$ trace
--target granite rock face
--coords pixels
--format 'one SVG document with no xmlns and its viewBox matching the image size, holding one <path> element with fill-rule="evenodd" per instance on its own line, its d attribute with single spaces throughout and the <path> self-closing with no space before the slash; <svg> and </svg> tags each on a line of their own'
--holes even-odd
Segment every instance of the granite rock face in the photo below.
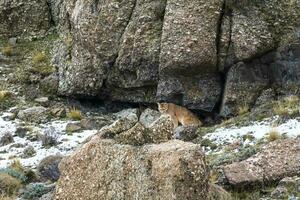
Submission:
<svg viewBox="0 0 300 200">
<path fill-rule="evenodd" d="M 64 2 L 65 7 L 58 16 L 64 16 L 69 20 L 63 20 L 70 22 L 67 29 L 61 28 L 61 32 L 72 41 L 69 47 L 70 62 L 59 67 L 60 81 L 59 93 L 63 95 L 84 96 L 95 96 L 129 102 L 149 102 L 164 101 L 176 103 L 192 109 L 202 110 L 210 112 L 219 107 L 223 101 L 223 114 L 235 114 L 236 107 L 230 108 L 232 97 L 236 95 L 237 101 L 242 101 L 243 96 L 239 96 L 239 92 L 248 86 L 251 81 L 250 88 L 247 92 L 252 96 L 246 104 L 253 103 L 261 91 L 269 86 L 269 79 L 264 77 L 265 68 L 271 74 L 269 63 L 252 63 L 252 60 L 264 56 L 278 47 L 297 39 L 299 33 L 300 19 L 300 2 L 294 1 L 270 0 L 266 3 L 262 2 L 224 0 L 210 1 L 158 1 L 140 0 L 100 2 L 76 0 L 69 0 Z M 258 70 L 260 74 L 257 79 L 253 80 L 253 76 Z M 227 91 L 230 85 L 236 88 L 231 91 Z M 239 62 L 245 63 L 242 68 Z M 245 74 L 247 70 L 251 72 Z"/>
<path fill-rule="evenodd" d="M 53 63 L 58 70 L 54 91 L 61 95 L 76 97 L 95 97 L 99 99 L 128 102 L 143 103 L 153 103 L 159 101 L 164 101 L 179 104 L 189 108 L 209 112 L 215 112 L 221 110 L 222 115 L 235 115 L 240 102 L 251 107 L 262 91 L 275 85 L 292 92 L 298 86 L 299 76 L 300 1 L 291 0 L 242 1 L 230 0 L 201 1 L 191 0 L 123 0 L 101 1 L 67 0 L 45 0 L 25 2 L 13 1 L 0 1 L 0 35 L 8 37 L 45 32 L 52 24 L 61 37 L 53 50 Z M 241 91 L 250 95 L 249 99 L 245 98 Z"/>
<path fill-rule="evenodd" d="M 208 179 L 208 172 L 204 160 L 204 156 L 199 145 L 172 140 L 166 143 L 147 145 L 138 148 L 130 145 L 121 145 L 112 140 L 103 140 L 99 138 L 95 138 L 86 144 L 78 151 L 68 158 L 63 160 L 60 165 L 61 176 L 56 186 L 55 199 L 123 199 L 199 199 L 208 199 L 208 192 L 209 188 Z"/>
<path fill-rule="evenodd" d="M 270 90 L 274 89 L 279 93 L 286 95 L 299 95 L 300 93 L 298 89 L 300 84 L 300 73 L 299 69 L 300 63 L 300 40 L 296 40 L 290 44 L 283 46 L 260 57 L 247 62 L 240 62 L 230 67 L 226 75 L 226 81 L 224 86 L 222 103 L 221 106 L 220 114 L 224 116 L 235 115 L 240 107 L 246 106 L 250 108 L 260 100 L 259 97 L 263 95 L 265 90 Z M 272 100 L 272 93 L 267 99 Z"/>
<path fill-rule="evenodd" d="M 50 15 L 48 7 L 46 0 L 40 0 L 24 1 L 14 0 L 10 1 L 2 0 L 0 2 L 0 36 L 11 37 L 23 35 L 33 35 L 44 34 L 50 27 Z"/>
</svg>

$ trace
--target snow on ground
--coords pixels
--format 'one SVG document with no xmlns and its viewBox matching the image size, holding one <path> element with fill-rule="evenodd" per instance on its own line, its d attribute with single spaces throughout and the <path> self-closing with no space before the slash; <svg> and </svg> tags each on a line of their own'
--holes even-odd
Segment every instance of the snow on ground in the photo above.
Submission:
<svg viewBox="0 0 300 200">
<path fill-rule="evenodd" d="M 1 147 L 0 148 L 0 168 L 5 167 L 11 163 L 13 159 L 8 159 L 11 158 L 16 157 L 19 159 L 23 166 L 35 168 L 42 159 L 48 156 L 53 155 L 68 155 L 72 153 L 76 147 L 84 141 L 84 140 L 92 135 L 96 134 L 97 130 L 87 130 L 69 135 L 65 132 L 66 126 L 70 121 L 54 121 L 49 123 L 41 125 L 40 127 L 34 127 L 33 131 L 36 131 L 42 133 L 51 127 L 53 127 L 58 136 L 58 142 L 59 144 L 50 148 L 44 148 L 41 141 L 31 141 L 25 138 L 21 138 L 17 136 L 14 136 L 14 143 Z M 20 122 L 19 120 L 11 121 L 5 121 L 2 114 L 0 118 L 0 138 L 7 132 L 14 134 L 16 128 Z M 36 152 L 35 156 L 28 158 L 21 158 L 24 149 L 29 146 L 33 146 Z M 21 144 L 25 146 L 21 148 L 11 147 L 15 144 Z"/>
<path fill-rule="evenodd" d="M 277 117 L 275 117 L 271 119 L 270 118 L 265 120 L 261 122 L 254 122 L 247 126 L 239 127 L 234 126 L 227 128 L 219 128 L 215 130 L 215 131 L 204 136 L 204 138 L 208 139 L 214 142 L 215 144 L 220 145 L 228 144 L 236 142 L 240 138 L 245 135 L 250 134 L 256 138 L 254 139 L 260 139 L 265 137 L 272 130 L 274 130 L 281 134 L 285 134 L 288 137 L 296 137 L 300 135 L 300 119 L 291 119 L 277 126 L 274 126 L 274 124 L 277 119 Z"/>
<path fill-rule="evenodd" d="M 35 168 L 42 159 L 48 156 L 57 154 L 64 155 L 68 155 L 72 153 L 76 147 L 77 147 L 87 138 L 97 133 L 97 130 L 88 130 L 70 135 L 66 134 L 66 126 L 70 121 L 51 121 L 53 122 L 46 123 L 33 128 L 33 132 L 43 133 L 50 129 L 54 129 L 58 137 L 58 145 L 48 148 L 44 148 L 41 141 L 31 141 L 26 138 L 21 138 L 17 136 L 14 136 L 14 143 L 1 147 L 0 148 L 0 168 L 5 167 L 11 163 L 13 159 L 11 158 L 18 158 L 23 165 L 28 167 Z M 251 134 L 257 140 L 265 137 L 272 129 L 275 130 L 281 134 L 285 134 L 289 137 L 296 137 L 300 135 L 300 118 L 295 119 L 291 119 L 275 127 L 273 125 L 278 118 L 274 117 L 265 120 L 261 122 L 253 122 L 249 125 L 241 127 L 234 126 L 225 128 L 219 128 L 214 131 L 204 136 L 204 138 L 208 139 L 221 146 L 234 143 L 238 140 L 240 141 L 242 137 L 247 134 Z M 6 121 L 2 118 L 7 114 L 3 114 L 0 118 L 0 139 L 5 133 L 9 132 L 13 134 L 21 121 L 17 120 L 11 121 Z M 30 158 L 21 158 L 24 150 L 28 145 L 35 147 L 36 155 Z M 13 146 L 17 144 L 25 145 L 24 147 L 18 148 Z M 247 142 L 243 141 L 245 145 Z"/>
</svg>

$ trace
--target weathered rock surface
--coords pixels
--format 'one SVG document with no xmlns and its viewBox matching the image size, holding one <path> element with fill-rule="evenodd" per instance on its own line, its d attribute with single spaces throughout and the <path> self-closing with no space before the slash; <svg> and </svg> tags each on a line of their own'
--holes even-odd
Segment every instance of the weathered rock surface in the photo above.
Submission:
<svg viewBox="0 0 300 200">
<path fill-rule="evenodd" d="M 251 157 L 244 161 L 237 163 L 235 163 L 225 166 L 223 170 L 223 173 L 225 177 L 225 181 L 230 185 L 236 188 L 241 188 L 251 186 L 258 186 L 264 184 L 269 184 L 278 181 L 287 176 L 295 176 L 299 175 L 300 171 L 300 139 L 286 139 L 282 140 L 275 141 L 267 145 L 262 148 L 261 152 Z"/>
<path fill-rule="evenodd" d="M 147 145 L 140 147 L 135 147 L 128 145 L 121 145 L 112 140 L 103 140 L 95 137 L 92 141 L 84 145 L 81 149 L 71 156 L 63 160 L 60 165 L 61 176 L 56 187 L 55 200 L 66 199 L 196 199 L 208 199 L 208 172 L 204 160 L 204 156 L 199 145 L 174 140 L 169 142 L 156 145 Z"/>
<path fill-rule="evenodd" d="M 229 72 L 227 73 L 227 77 L 224 90 L 224 95 L 220 113 L 224 116 L 227 116 L 231 114 L 237 114 L 240 107 L 246 106 L 250 107 L 249 105 L 253 104 L 260 95 L 263 90 L 269 86 L 268 67 L 267 65 L 262 65 L 255 63 L 251 64 L 247 64 L 240 62 L 230 68 Z"/>
<path fill-rule="evenodd" d="M 47 180 L 53 181 L 57 181 L 60 175 L 60 172 L 58 166 L 61 161 L 63 157 L 61 156 L 48 156 L 41 161 L 37 168 L 42 180 L 45 181 L 49 181 Z"/>
<path fill-rule="evenodd" d="M 261 97 L 266 98 L 266 95 L 270 95 L 263 101 L 272 100 L 272 90 L 275 90 L 279 93 L 287 95 L 292 95 L 299 94 L 298 88 L 300 84 L 300 73 L 299 69 L 300 61 L 300 41 L 298 40 L 288 45 L 283 46 L 257 59 L 255 59 L 250 62 L 240 62 L 232 66 L 229 70 L 226 76 L 226 82 L 224 86 L 224 91 L 220 114 L 224 116 L 235 115 L 240 107 L 246 106 L 250 108 L 254 105 L 258 106 Z M 270 90 L 270 94 L 265 94 L 263 92 Z"/>
<path fill-rule="evenodd" d="M 4 1 L 0 2 L 0 35 L 7 35 L 11 33 L 17 37 L 27 33 L 43 32 L 49 28 L 49 24 L 53 24 L 60 35 L 60 40 L 55 43 L 53 51 L 53 63 L 59 71 L 41 83 L 41 87 L 50 89 L 52 93 L 57 93 L 68 96 L 85 97 L 94 97 L 126 102 L 142 102 L 153 103 L 159 101 L 166 101 L 183 105 L 191 109 L 203 110 L 210 112 L 218 110 L 222 101 L 222 115 L 234 115 L 239 105 L 233 106 L 234 102 L 242 102 L 244 97 L 240 90 L 251 95 L 244 104 L 252 106 L 260 92 L 266 87 L 270 88 L 275 83 L 285 90 L 294 91 L 298 86 L 299 74 L 298 70 L 299 60 L 299 47 L 294 45 L 295 41 L 299 41 L 300 31 L 300 2 L 293 0 L 270 0 L 258 2 L 249 1 L 219 0 L 211 1 L 179 0 L 115 0 L 111 1 L 55 0 L 46 0 L 26 2 L 19 2 L 15 0 L 11 2 Z M 288 44 L 292 45 L 281 52 L 275 51 L 279 47 L 284 47 Z M 265 68 L 267 72 L 268 78 L 263 77 Z M 258 74 L 257 79 L 253 80 L 253 74 Z M 244 63 L 243 70 L 239 63 Z M 290 56 L 290 52 L 297 57 Z M 272 51 L 274 56 L 269 56 Z M 32 22 L 27 24 L 25 20 Z M 245 74 L 247 70 L 251 72 Z"/>
<path fill-rule="evenodd" d="M 198 136 L 197 133 L 197 131 L 198 127 L 192 126 L 179 126 L 174 130 L 173 139 L 177 139 L 185 141 L 190 141 L 194 139 Z"/>
<path fill-rule="evenodd" d="M 136 109 L 129 109 L 120 112 L 116 114 L 117 119 L 111 125 L 105 126 L 99 130 L 100 131 L 96 134 L 103 138 L 114 138 L 114 136 L 131 128 L 138 122 L 138 110 Z"/>
<path fill-rule="evenodd" d="M 215 184 L 210 183 L 212 184 L 210 184 L 209 195 L 209 200 L 233 200 L 233 199 L 230 194 L 231 193 L 229 193 L 221 187 Z"/>
<path fill-rule="evenodd" d="M 7 145 L 14 142 L 14 138 L 13 138 L 12 134 L 8 133 L 5 133 L 5 134 L 1 136 L 0 141 L 0 147 L 3 146 Z"/>
<path fill-rule="evenodd" d="M 297 197 L 300 192 L 300 177 L 295 176 L 293 177 L 287 177 L 281 180 L 278 184 L 274 191 L 272 191 L 271 196 L 272 198 L 277 199 L 285 199 L 289 196 L 292 196 Z"/>
<path fill-rule="evenodd" d="M 19 119 L 30 122 L 34 122 L 38 123 L 46 121 L 48 119 L 49 115 L 48 109 L 44 107 L 40 106 L 35 106 L 37 107 L 33 107 L 23 110 L 19 111 L 18 115 L 17 116 Z"/>
<path fill-rule="evenodd" d="M 49 29 L 50 25 L 50 17 L 47 2 L 46 0 L 18 1 L 20 0 L 5 1 L 0 1 L 0 36 L 10 37 L 14 36 L 43 34 Z"/>
<path fill-rule="evenodd" d="M 235 90 L 229 91 L 226 85 L 224 93 L 228 95 L 224 97 L 222 114 L 235 114 L 236 107 L 231 107 L 233 97 L 239 102 L 244 97 L 238 93 L 249 86 L 247 92 L 252 97 L 244 104 L 253 104 L 258 95 L 270 80 L 260 75 L 253 81 L 253 74 L 259 73 L 273 62 L 247 63 L 255 58 L 261 57 L 280 46 L 297 39 L 299 34 L 300 18 L 300 3 L 296 1 L 268 0 L 268 3 L 247 1 L 243 2 L 218 0 L 213 2 L 203 1 L 156 1 L 142 0 L 99 2 L 90 2 L 70 0 L 63 3 L 66 9 L 60 8 L 60 13 L 54 16 L 64 16 L 70 22 L 66 30 L 60 29 L 72 42 L 67 48 L 63 46 L 63 52 L 69 52 L 71 61 L 59 67 L 60 82 L 59 93 L 64 95 L 99 96 L 110 99 L 131 102 L 147 102 L 166 101 L 180 104 L 192 109 L 198 109 L 211 112 L 219 106 L 223 92 L 223 81 L 218 71 L 225 73 L 227 85 L 235 86 L 241 82 L 241 86 L 237 86 Z M 249 74 L 242 75 L 244 70 L 239 70 L 237 62 L 244 62 L 244 69 L 251 70 Z M 227 71 L 232 65 L 234 69 L 226 75 Z M 284 75 L 284 71 L 279 71 L 280 75 Z M 241 78 L 235 79 L 229 77 L 233 76 Z M 273 72 L 267 67 L 269 74 Z"/>
<path fill-rule="evenodd" d="M 155 121 L 159 118 L 161 114 L 160 115 L 159 111 L 153 110 L 148 108 L 144 110 L 141 114 L 139 120 L 141 124 L 147 128 Z"/>
</svg>

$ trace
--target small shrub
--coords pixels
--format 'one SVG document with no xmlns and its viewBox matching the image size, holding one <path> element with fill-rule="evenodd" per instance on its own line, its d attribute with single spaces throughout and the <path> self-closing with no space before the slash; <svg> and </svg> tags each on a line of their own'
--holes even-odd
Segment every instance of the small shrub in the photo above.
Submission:
<svg viewBox="0 0 300 200">
<path fill-rule="evenodd" d="M 23 194 L 22 198 L 28 200 L 36 199 L 42 196 L 48 192 L 47 188 L 46 187 L 43 183 L 32 183 L 28 185 L 27 185 L 24 193 Z"/>
<path fill-rule="evenodd" d="M 7 46 L 3 48 L 2 53 L 6 56 L 12 56 L 13 54 L 13 47 L 11 46 Z"/>
<path fill-rule="evenodd" d="M 268 134 L 267 140 L 270 142 L 280 139 L 281 139 L 281 134 L 274 128 L 272 128 Z"/>
<path fill-rule="evenodd" d="M 32 62 L 34 65 L 42 63 L 46 61 L 46 55 L 42 52 L 38 52 L 33 56 L 32 61 Z"/>
<path fill-rule="evenodd" d="M 44 131 L 44 134 L 41 134 L 39 137 L 42 142 L 42 145 L 45 147 L 49 147 L 54 146 L 58 144 L 58 143 L 57 139 L 58 141 L 59 134 L 56 132 L 54 127 L 50 127 L 50 128 Z"/>
<path fill-rule="evenodd" d="M 5 173 L 0 173 L 0 193 L 1 195 L 10 196 L 16 194 L 18 191 L 22 186 L 21 182 L 17 179 Z"/>
<path fill-rule="evenodd" d="M 0 147 L 3 146 L 13 143 L 14 141 L 13 137 L 11 133 L 8 132 L 4 134 L 0 139 Z"/>
<path fill-rule="evenodd" d="M 83 117 L 82 113 L 81 112 L 81 111 L 76 108 L 71 108 L 68 114 L 68 117 L 73 120 L 81 120 Z"/>
</svg>

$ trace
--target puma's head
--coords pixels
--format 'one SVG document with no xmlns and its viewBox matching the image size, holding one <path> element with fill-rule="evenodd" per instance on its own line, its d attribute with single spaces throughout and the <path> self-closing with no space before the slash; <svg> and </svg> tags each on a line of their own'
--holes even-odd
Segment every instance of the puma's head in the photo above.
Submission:
<svg viewBox="0 0 300 200">
<path fill-rule="evenodd" d="M 168 107 L 168 103 L 157 103 L 158 105 L 158 110 L 162 113 L 166 112 L 167 111 L 169 106 Z"/>
</svg>

